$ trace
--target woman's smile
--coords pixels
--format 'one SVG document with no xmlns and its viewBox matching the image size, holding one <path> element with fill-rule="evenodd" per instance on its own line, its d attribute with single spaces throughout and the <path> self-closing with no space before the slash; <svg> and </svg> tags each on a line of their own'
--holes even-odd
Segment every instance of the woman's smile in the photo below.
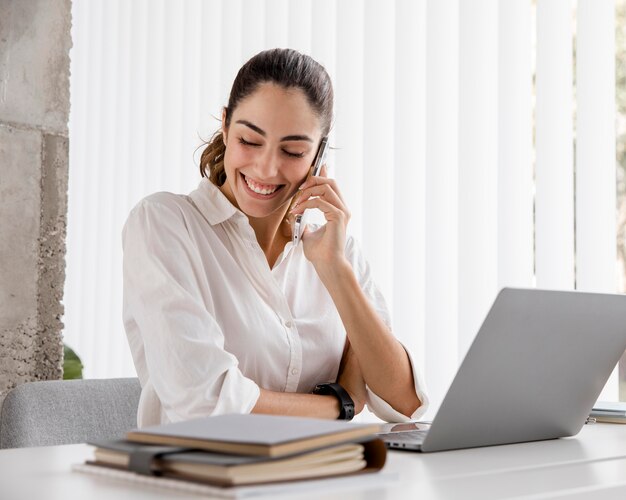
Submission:
<svg viewBox="0 0 626 500">
<path fill-rule="evenodd" d="M 267 184 L 258 182 L 246 176 L 240 172 L 240 176 L 243 182 L 241 183 L 244 187 L 244 190 L 251 196 L 256 199 L 261 199 L 265 200 L 273 198 L 279 194 L 285 185 L 283 184 Z"/>
</svg>

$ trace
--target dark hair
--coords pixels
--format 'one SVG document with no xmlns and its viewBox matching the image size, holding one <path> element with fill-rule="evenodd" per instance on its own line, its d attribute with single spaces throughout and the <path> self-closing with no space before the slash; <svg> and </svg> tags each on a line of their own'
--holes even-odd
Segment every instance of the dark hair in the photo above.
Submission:
<svg viewBox="0 0 626 500">
<path fill-rule="evenodd" d="M 292 49 L 281 49 L 277 48 L 260 52 L 247 61 L 240 69 L 233 83 L 227 107 L 224 108 L 226 128 L 230 125 L 232 115 L 240 101 L 255 92 L 261 83 L 274 83 L 286 88 L 296 88 L 303 91 L 309 103 L 322 122 L 323 136 L 327 136 L 332 123 L 333 92 L 331 80 L 324 67 L 309 56 Z M 208 177 L 216 186 L 221 186 L 226 180 L 224 165 L 225 147 L 221 130 L 218 130 L 207 143 L 200 160 L 200 172 L 203 177 Z"/>
</svg>

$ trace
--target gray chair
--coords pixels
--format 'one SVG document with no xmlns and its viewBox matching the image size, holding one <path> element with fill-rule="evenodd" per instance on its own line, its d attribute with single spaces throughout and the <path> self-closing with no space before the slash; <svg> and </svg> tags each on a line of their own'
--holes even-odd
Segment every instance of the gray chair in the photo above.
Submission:
<svg viewBox="0 0 626 500">
<path fill-rule="evenodd" d="M 116 379 L 105 379 L 42 381 L 22 384 L 9 392 L 4 400 L 0 414 L 0 449 L 80 443 L 103 439 L 122 438 L 127 431 L 137 426 L 137 410 L 141 389 L 138 378 L 120 378 Z"/>
</svg>

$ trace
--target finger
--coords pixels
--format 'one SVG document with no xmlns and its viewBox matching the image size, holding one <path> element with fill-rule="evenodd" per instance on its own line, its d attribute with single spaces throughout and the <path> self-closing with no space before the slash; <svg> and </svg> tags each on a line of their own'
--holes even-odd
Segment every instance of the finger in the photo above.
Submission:
<svg viewBox="0 0 626 500">
<path fill-rule="evenodd" d="M 347 222 L 349 215 L 334 205 L 321 198 L 312 198 L 302 202 L 296 208 L 292 210 L 292 214 L 303 213 L 305 209 L 315 208 L 319 209 L 324 215 L 327 221 L 338 221 Z"/>
<path fill-rule="evenodd" d="M 332 188 L 329 184 L 321 184 L 306 189 L 300 192 L 301 195 L 294 204 L 294 208 L 303 201 L 315 197 L 320 197 L 341 209 L 343 212 L 348 212 L 344 202 Z"/>
<path fill-rule="evenodd" d="M 303 189 L 331 180 L 327 176 L 326 164 L 324 164 L 320 170 L 320 172 L 318 176 L 309 175 L 301 185 L 299 189 Z"/>
<path fill-rule="evenodd" d="M 297 191 L 293 197 L 292 198 L 290 202 L 288 211 L 290 211 L 301 201 L 302 197 L 302 191 Z"/>
<path fill-rule="evenodd" d="M 308 208 L 318 208 L 323 211 L 325 211 L 321 207 L 326 205 L 317 206 L 319 205 L 313 201 L 318 200 L 323 200 L 325 204 L 338 210 L 344 215 L 346 222 L 350 219 L 351 214 L 340 198 L 330 189 L 322 188 L 318 194 L 314 193 L 312 198 L 304 196 L 294 205 L 290 211 L 291 214 L 296 214 L 303 213 Z M 324 193 L 321 191 L 325 189 Z"/>
<path fill-rule="evenodd" d="M 304 242 L 308 241 L 308 239 L 311 235 L 323 230 L 323 226 L 314 230 L 310 229 L 309 225 L 305 225 L 301 235 L 301 240 Z"/>
<path fill-rule="evenodd" d="M 299 190 L 302 191 L 316 186 L 325 185 L 329 185 L 337 195 L 342 201 L 344 200 L 337 183 L 335 179 L 331 178 L 323 177 L 319 176 L 315 176 L 308 179 L 300 186 Z"/>
<path fill-rule="evenodd" d="M 300 186 L 299 191 L 302 195 L 302 198 L 305 198 L 309 196 L 317 196 L 316 194 L 309 194 L 312 192 L 306 190 L 314 190 L 321 187 L 326 186 L 331 189 L 342 202 L 345 203 L 335 179 L 330 179 L 326 177 L 318 177 L 312 177 Z M 313 191 L 315 193 L 318 191 Z"/>
</svg>

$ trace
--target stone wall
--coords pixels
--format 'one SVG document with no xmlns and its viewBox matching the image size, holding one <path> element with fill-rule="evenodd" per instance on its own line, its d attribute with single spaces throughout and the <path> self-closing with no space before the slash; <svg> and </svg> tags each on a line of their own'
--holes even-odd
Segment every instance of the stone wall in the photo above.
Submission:
<svg viewBox="0 0 626 500">
<path fill-rule="evenodd" d="M 0 0 L 0 402 L 9 389 L 23 382 L 61 378 L 63 353 L 61 336 L 63 307 L 62 303 L 65 272 L 65 248 L 68 171 L 69 53 L 71 45 L 71 0 Z"/>
</svg>

